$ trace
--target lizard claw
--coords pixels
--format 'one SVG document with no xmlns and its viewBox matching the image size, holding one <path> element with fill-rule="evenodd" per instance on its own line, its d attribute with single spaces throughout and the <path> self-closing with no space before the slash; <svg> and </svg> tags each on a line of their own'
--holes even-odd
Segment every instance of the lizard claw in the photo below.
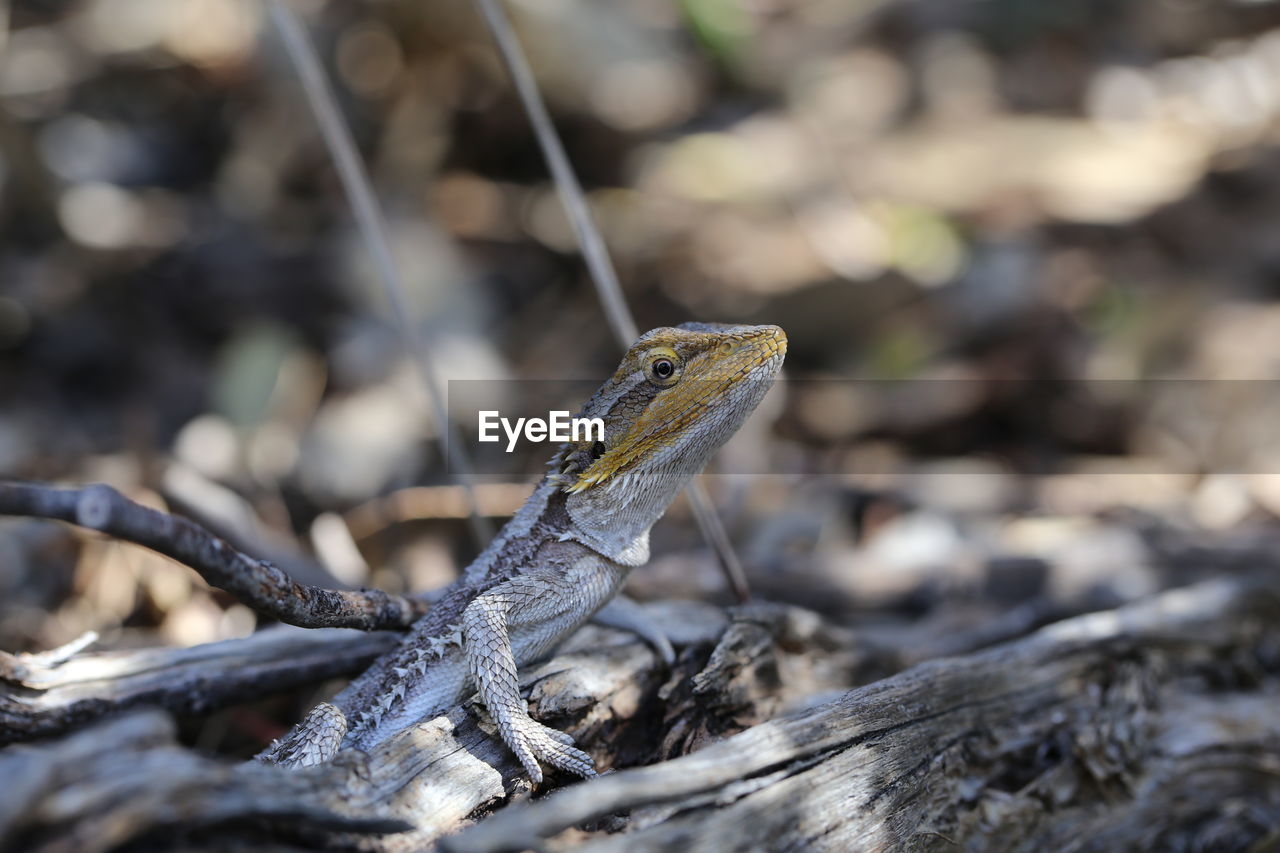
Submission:
<svg viewBox="0 0 1280 853">
<path fill-rule="evenodd" d="M 536 728 L 526 734 L 530 748 L 536 753 L 541 760 L 558 769 L 588 778 L 596 775 L 594 763 L 589 755 L 575 747 L 573 739 L 566 734 L 530 719 L 530 723 Z"/>
<path fill-rule="evenodd" d="M 573 747 L 559 744 L 553 753 L 544 756 L 544 760 L 561 770 L 586 778 L 592 778 L 598 775 L 592 758 L 586 753 Z"/>
<path fill-rule="evenodd" d="M 556 729 L 531 720 L 536 725 L 540 728 L 542 732 L 554 740 L 563 745 L 572 747 L 576 745 L 574 738 L 566 733 Z"/>
<path fill-rule="evenodd" d="M 509 744 L 534 784 L 540 784 L 543 780 L 543 774 L 537 756 L 523 735 L 517 735 Z"/>
<path fill-rule="evenodd" d="M 592 758 L 586 753 L 576 748 L 571 736 L 526 717 L 513 726 L 514 742 L 509 744 L 534 783 L 540 783 L 543 778 L 540 761 L 560 770 L 588 778 L 597 775 Z"/>
</svg>

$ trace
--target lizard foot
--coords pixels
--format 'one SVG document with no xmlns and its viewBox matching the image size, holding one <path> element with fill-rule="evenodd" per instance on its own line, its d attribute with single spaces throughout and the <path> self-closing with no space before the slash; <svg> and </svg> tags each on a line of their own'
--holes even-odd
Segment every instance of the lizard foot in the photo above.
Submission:
<svg viewBox="0 0 1280 853">
<path fill-rule="evenodd" d="M 573 739 L 569 735 L 537 722 L 527 716 L 517 722 L 513 720 L 512 737 L 509 744 L 533 781 L 539 784 L 543 778 L 540 761 L 561 770 L 589 778 L 597 775 L 593 761 L 589 755 L 575 747 Z"/>
</svg>

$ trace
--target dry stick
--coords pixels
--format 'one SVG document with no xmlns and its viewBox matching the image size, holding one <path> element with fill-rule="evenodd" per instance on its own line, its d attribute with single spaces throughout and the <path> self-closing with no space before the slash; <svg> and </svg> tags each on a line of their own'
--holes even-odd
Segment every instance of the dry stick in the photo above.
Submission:
<svg viewBox="0 0 1280 853">
<path fill-rule="evenodd" d="M 403 279 L 389 244 L 386 225 L 375 199 L 369 179 L 315 50 L 298 19 L 283 0 L 267 0 L 268 11 L 302 83 L 305 94 L 351 206 L 363 240 L 372 258 L 390 305 L 399 334 L 412 355 L 427 392 L 445 454 L 454 477 L 464 489 L 469 507 L 469 519 L 473 534 L 482 549 L 492 539 L 494 532 L 487 518 L 481 516 L 472 485 L 474 468 L 454 425 L 450 421 L 429 345 L 411 326 Z"/>
<path fill-rule="evenodd" d="M 0 681 L 25 682 L 34 670 L 58 666 L 96 643 L 100 637 L 95 631 L 88 631 L 71 641 L 53 649 L 37 653 L 18 653 L 14 654 L 0 651 Z M 0 724 L 0 744 L 5 736 L 4 726 Z M 0 712 L 1 720 L 4 712 Z"/>
<path fill-rule="evenodd" d="M 0 799 L 0 843 L 4 850 L 55 851 L 73 850 L 98 853 L 129 847 L 134 840 L 180 829 L 204 840 L 188 846 L 209 849 L 299 849 L 300 827 L 369 834 L 404 831 L 409 824 L 365 811 L 338 814 L 315 796 L 315 776 L 251 762 L 233 767 L 215 757 L 199 754 L 178 743 L 176 723 L 158 710 L 142 710 L 116 718 L 52 743 L 0 753 L 0 776 L 6 783 L 5 797 Z M 290 830 L 286 836 L 296 844 L 254 844 L 246 824 L 264 821 Z M 229 836 L 220 835 L 217 829 L 234 822 Z"/>
<path fill-rule="evenodd" d="M 332 678 L 357 674 L 399 642 L 401 635 L 389 632 L 359 632 L 335 629 L 302 629 L 278 624 L 242 638 L 184 648 L 162 647 L 107 652 L 64 660 L 95 638 L 89 634 L 75 644 L 51 652 L 32 654 L 0 654 L 0 749 L 9 743 L 53 736 L 85 725 L 95 719 L 142 706 L 162 707 L 174 713 L 202 713 Z"/>
<path fill-rule="evenodd" d="M 545 106 L 530 68 L 500 0 L 477 0 L 491 34 L 522 102 L 565 207 L 614 336 L 624 351 L 638 338 L 638 329 L 628 307 L 603 239 L 591 213 L 583 191 Z M 716 554 L 730 586 L 739 600 L 745 603 L 751 597 L 742 567 L 707 492 L 699 480 L 693 480 L 687 488 L 686 493 L 698 524 Z"/>
<path fill-rule="evenodd" d="M 78 489 L 58 489 L 32 485 L 0 482 L 0 514 L 59 519 L 146 547 L 191 567 L 211 585 L 226 591 L 256 611 L 286 623 L 308 628 L 342 627 L 366 630 L 406 629 L 426 612 L 427 604 L 377 590 L 341 591 L 298 584 L 272 563 L 247 556 L 193 522 L 134 503 L 109 486 L 100 484 Z"/>
</svg>

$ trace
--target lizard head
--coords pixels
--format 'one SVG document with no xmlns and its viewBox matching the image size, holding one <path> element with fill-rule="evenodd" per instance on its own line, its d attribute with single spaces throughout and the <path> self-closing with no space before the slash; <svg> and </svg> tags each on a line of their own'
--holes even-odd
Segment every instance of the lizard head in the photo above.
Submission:
<svg viewBox="0 0 1280 853">
<path fill-rule="evenodd" d="M 605 440 L 567 445 L 555 461 L 558 481 L 570 496 L 569 509 L 583 523 L 593 518 L 647 530 L 683 486 L 703 468 L 713 453 L 728 440 L 761 400 L 782 365 L 788 342 L 783 330 L 773 325 L 757 326 L 692 323 L 655 329 L 641 336 L 627 352 L 616 372 L 584 407 L 582 417 L 601 417 L 605 426 Z"/>
</svg>

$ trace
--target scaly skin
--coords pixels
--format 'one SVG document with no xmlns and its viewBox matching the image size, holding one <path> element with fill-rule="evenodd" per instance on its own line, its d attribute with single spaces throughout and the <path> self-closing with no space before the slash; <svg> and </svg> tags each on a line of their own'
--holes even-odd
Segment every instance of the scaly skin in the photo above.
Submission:
<svg viewBox="0 0 1280 853">
<path fill-rule="evenodd" d="M 518 689 L 518 668 L 544 656 L 615 597 L 631 570 L 649 560 L 648 532 L 672 500 L 755 408 L 782 365 L 787 339 L 777 326 L 687 325 L 655 329 L 636 340 L 613 375 L 584 406 L 581 415 L 605 420 L 605 441 L 561 445 L 537 489 L 497 537 L 401 642 L 329 703 L 318 706 L 290 734 L 264 752 L 260 759 L 288 766 L 306 766 L 326 761 L 343 748 L 368 749 L 399 731 L 449 709 L 477 690 L 503 738 L 536 783 L 543 778 L 540 762 L 583 776 L 596 775 L 593 761 L 566 735 L 532 720 Z M 635 608 L 615 608 L 609 617 L 653 638 L 653 628 L 638 620 Z"/>
</svg>

